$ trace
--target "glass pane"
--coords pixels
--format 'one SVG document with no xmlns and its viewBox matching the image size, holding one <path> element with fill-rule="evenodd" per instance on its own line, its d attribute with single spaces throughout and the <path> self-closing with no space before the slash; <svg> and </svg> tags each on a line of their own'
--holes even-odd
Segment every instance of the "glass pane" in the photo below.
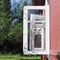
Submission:
<svg viewBox="0 0 60 60">
<path fill-rule="evenodd" d="M 29 51 L 32 50 L 32 30 L 30 28 L 30 23 L 28 23 L 28 49 Z"/>
<path fill-rule="evenodd" d="M 28 50 L 30 50 L 30 23 L 28 23 Z"/>
<path fill-rule="evenodd" d="M 34 35 L 34 47 L 37 48 L 41 48 L 41 38 L 42 40 L 41 34 L 36 34 L 38 35 Z"/>
<path fill-rule="evenodd" d="M 31 14 L 40 15 L 45 15 L 45 10 L 38 10 L 34 9 L 36 10 L 31 9 L 33 10 L 28 10 L 28 20 L 32 20 L 30 19 L 31 15 L 30 17 Z"/>
</svg>

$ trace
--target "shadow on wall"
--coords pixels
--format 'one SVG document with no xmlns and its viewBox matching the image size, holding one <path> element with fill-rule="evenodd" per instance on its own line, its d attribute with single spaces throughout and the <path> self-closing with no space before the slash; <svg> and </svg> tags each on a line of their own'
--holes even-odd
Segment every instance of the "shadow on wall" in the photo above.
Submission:
<svg viewBox="0 0 60 60">
<path fill-rule="evenodd" d="M 59 51 L 56 57 L 58 60 L 60 60 L 60 53 Z"/>
</svg>

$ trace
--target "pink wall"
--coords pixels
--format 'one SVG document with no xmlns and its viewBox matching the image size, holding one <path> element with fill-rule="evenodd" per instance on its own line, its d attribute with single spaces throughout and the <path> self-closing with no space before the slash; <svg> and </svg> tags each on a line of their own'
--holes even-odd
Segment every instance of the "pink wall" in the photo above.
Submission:
<svg viewBox="0 0 60 60">
<path fill-rule="evenodd" d="M 60 0 L 50 0 L 50 37 L 51 41 L 50 39 L 51 42 L 50 47 L 51 45 L 50 49 L 52 50 L 56 50 L 54 51 L 60 50 Z M 59 60 L 55 58 L 57 57 L 56 56 L 52 56 L 51 54 L 51 60 Z M 57 51 L 57 53 L 58 53 L 58 52 Z"/>
<path fill-rule="evenodd" d="M 55 51 L 58 55 L 59 51 L 57 50 L 60 50 L 60 0 L 49 0 L 50 12 L 50 48 L 51 50 L 55 50 Z M 57 59 L 55 55 L 51 55 L 50 58 L 50 60 L 60 60 L 60 59 Z M 38 0 L 37 5 L 40 5 L 40 1 L 42 0 Z M 55 54 L 55 53 L 54 52 L 54 54 Z"/>
</svg>

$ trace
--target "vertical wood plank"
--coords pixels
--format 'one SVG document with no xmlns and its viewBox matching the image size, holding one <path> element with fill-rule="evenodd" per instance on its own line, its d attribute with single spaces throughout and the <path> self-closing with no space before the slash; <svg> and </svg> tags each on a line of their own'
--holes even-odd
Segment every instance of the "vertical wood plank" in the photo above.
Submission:
<svg viewBox="0 0 60 60">
<path fill-rule="evenodd" d="M 47 60 L 46 57 L 46 55 L 41 55 L 41 60 Z"/>
<path fill-rule="evenodd" d="M 51 51 L 56 52 L 56 53 L 60 52 L 60 0 L 50 0 L 50 47 Z M 60 60 L 58 59 L 57 58 L 57 57 L 51 53 L 50 58 L 50 60 Z M 54 54 L 55 54 L 55 53 L 54 52 Z M 52 57 L 52 55 L 53 55 L 53 56 Z"/>
</svg>

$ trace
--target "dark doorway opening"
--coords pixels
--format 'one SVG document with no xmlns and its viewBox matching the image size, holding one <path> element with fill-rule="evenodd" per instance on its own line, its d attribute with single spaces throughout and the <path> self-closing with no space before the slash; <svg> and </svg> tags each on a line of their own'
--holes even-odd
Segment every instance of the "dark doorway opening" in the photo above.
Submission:
<svg viewBox="0 0 60 60">
<path fill-rule="evenodd" d="M 45 0 L 32 0 L 33 5 L 42 6 L 43 5 L 44 7 L 45 3 Z"/>
</svg>

